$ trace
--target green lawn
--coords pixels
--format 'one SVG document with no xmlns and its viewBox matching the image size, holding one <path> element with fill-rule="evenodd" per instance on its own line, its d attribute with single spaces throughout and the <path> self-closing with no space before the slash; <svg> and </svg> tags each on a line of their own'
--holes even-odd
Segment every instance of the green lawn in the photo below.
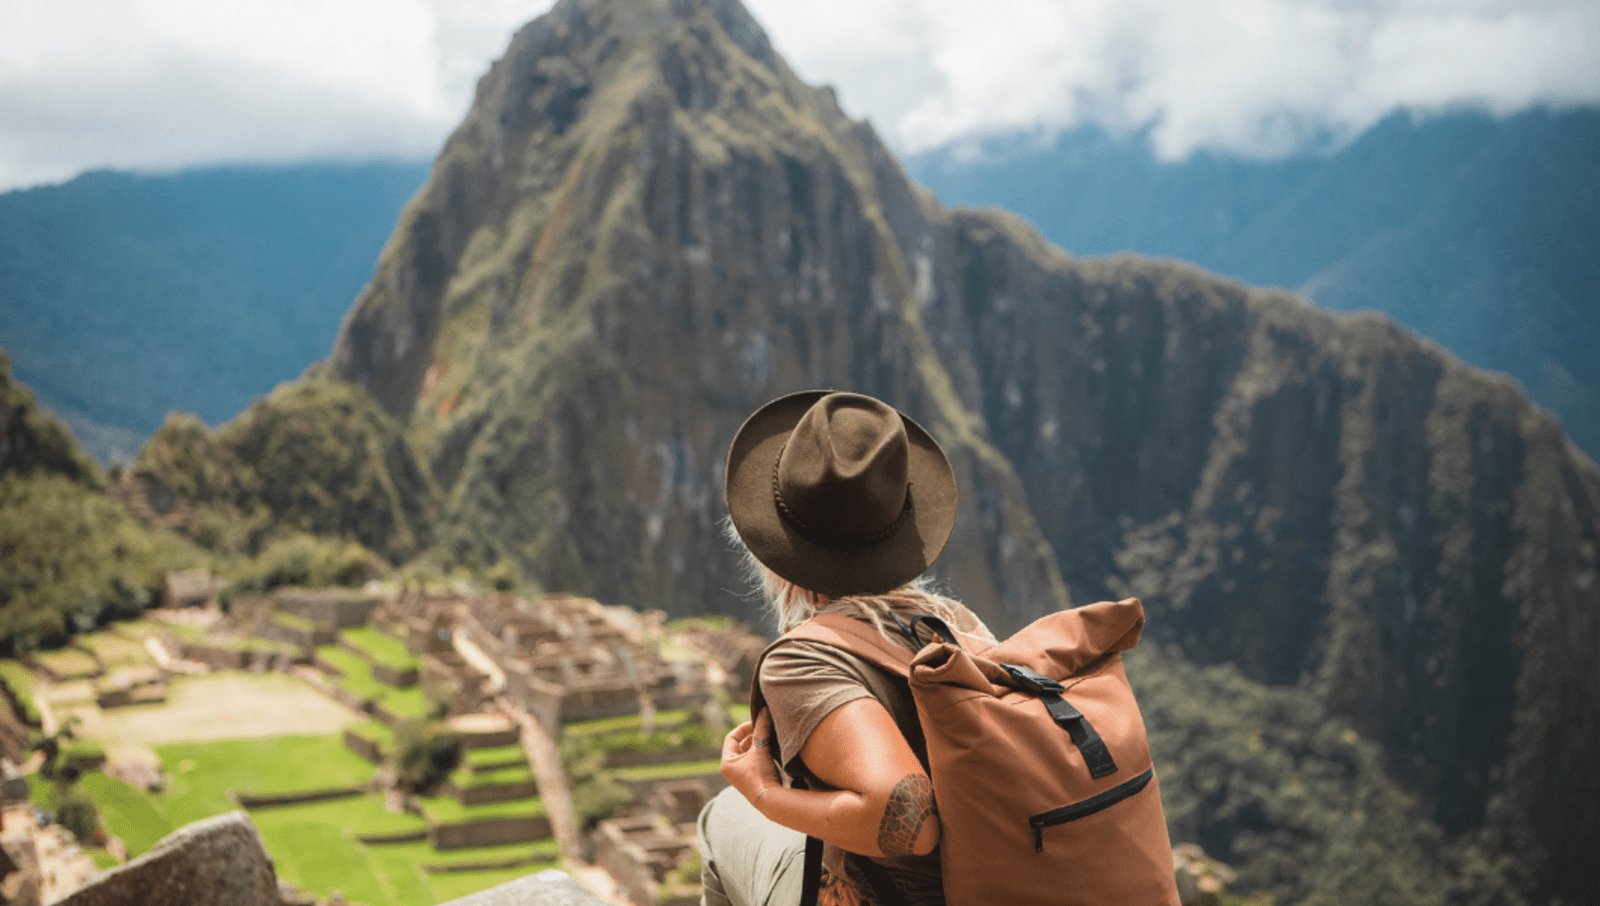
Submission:
<svg viewBox="0 0 1600 906">
<path fill-rule="evenodd" d="M 416 899 L 396 898 L 388 902 L 409 906 L 413 903 L 432 904 L 454 899 L 549 868 L 561 868 L 552 843 L 540 842 L 444 852 L 435 852 L 426 842 L 378 845 L 365 848 L 375 874 L 386 879 L 392 890 L 409 890 Z M 430 873 L 423 870 L 422 865 L 460 864 L 464 862 L 490 862 L 550 852 L 548 862 L 511 868 L 464 872 Z M 382 902 L 376 898 L 367 902 L 374 906 L 381 906 Z"/>
<path fill-rule="evenodd" d="M 442 823 L 455 823 L 484 819 L 546 815 L 546 810 L 540 798 L 462 806 L 454 797 L 440 796 L 421 799 L 422 810 L 429 816 Z"/>
<path fill-rule="evenodd" d="M 315 631 L 318 627 L 316 622 L 308 618 L 282 611 L 275 610 L 270 613 L 269 618 L 272 623 L 294 631 L 310 633 Z"/>
<path fill-rule="evenodd" d="M 373 678 L 371 665 L 358 655 L 337 646 L 320 646 L 315 650 L 320 658 L 342 672 L 342 676 L 332 678 L 334 683 L 362 699 L 381 702 L 390 711 L 400 717 L 422 717 L 428 713 L 430 706 L 425 693 L 419 685 L 399 690 Z"/>
<path fill-rule="evenodd" d="M 347 728 L 352 732 L 363 738 L 376 743 L 385 750 L 392 748 L 393 742 L 393 730 L 378 720 L 369 720 Z"/>
<path fill-rule="evenodd" d="M 123 840 L 132 856 L 142 854 L 163 837 L 185 824 L 238 808 L 226 795 L 231 790 L 256 793 L 275 793 L 346 786 L 366 782 L 373 776 L 373 766 L 345 748 L 340 737 L 291 736 L 158 746 L 156 750 L 169 777 L 166 791 L 153 795 L 95 772 L 86 775 L 81 784 L 100 807 L 109 831 Z"/>
<path fill-rule="evenodd" d="M 430 709 L 430 704 L 424 691 L 419 685 L 404 689 L 396 689 L 385 686 L 381 700 L 385 708 L 399 717 L 425 717 Z"/>
<path fill-rule="evenodd" d="M 315 648 L 318 658 L 340 671 L 342 675 L 333 679 L 335 683 L 363 699 L 376 699 L 382 697 L 382 693 L 391 687 L 378 683 L 372 676 L 370 664 L 359 656 L 336 645 L 326 645 Z"/>
<path fill-rule="evenodd" d="M 121 666 L 143 665 L 150 662 L 150 655 L 141 642 L 114 632 L 104 630 L 80 637 L 80 641 L 92 650 L 106 668 Z"/>
<path fill-rule="evenodd" d="M 639 733 L 643 723 L 641 714 L 630 714 L 617 717 L 570 723 L 563 726 L 562 732 L 585 736 L 615 733 Z M 655 717 L 655 726 L 658 730 L 677 725 L 688 719 L 688 709 L 667 709 L 657 711 Z"/>
<path fill-rule="evenodd" d="M 425 842 L 366 846 L 358 836 L 421 829 L 424 821 L 416 815 L 390 813 L 377 793 L 299 805 L 258 808 L 250 813 L 283 879 L 324 896 L 337 889 L 350 900 L 374 906 L 431 906 L 550 867 L 559 867 L 553 841 L 436 853 Z M 340 786 L 370 779 L 374 768 L 345 749 L 338 737 L 283 737 L 160 746 L 156 749 L 169 776 L 168 790 L 160 794 L 147 793 L 93 772 L 81 784 L 99 805 L 109 832 L 122 839 L 134 856 L 149 850 L 159 839 L 186 823 L 236 808 L 226 797 L 227 789 L 272 792 Z M 449 819 L 544 813 L 539 800 L 462 808 L 452 800 L 431 800 L 430 810 Z M 422 865 L 497 861 L 533 855 L 549 862 L 507 869 L 429 874 Z M 48 807 L 48 785 L 33 780 L 42 801 Z"/>
<path fill-rule="evenodd" d="M 518 742 L 509 745 L 490 747 L 468 748 L 463 750 L 463 763 L 469 766 L 478 766 L 517 763 L 526 765 L 527 757 L 526 752 Z"/>
<path fill-rule="evenodd" d="M 518 783 L 530 781 L 535 779 L 528 764 L 519 765 L 484 771 L 457 770 L 452 778 L 457 786 L 464 787 Z"/>
<path fill-rule="evenodd" d="M 113 779 L 99 772 L 87 774 L 80 782 L 80 786 L 96 803 L 108 832 L 122 839 L 132 857 L 150 850 L 158 841 L 176 828 L 158 807 L 158 799 L 151 794 Z M 43 783 L 36 778 L 30 778 L 30 785 L 39 786 Z"/>
<path fill-rule="evenodd" d="M 341 635 L 344 640 L 358 648 L 374 660 L 398 671 L 408 668 L 420 668 L 421 661 L 408 651 L 404 643 L 395 638 L 370 627 L 357 627 L 341 630 Z"/>
<path fill-rule="evenodd" d="M 532 858 L 550 862 L 559 860 L 559 845 L 552 837 L 537 841 L 467 849 L 462 850 L 434 851 L 430 848 L 417 852 L 416 857 L 421 864 L 436 866 L 491 863 L 523 858 Z M 426 846 L 426 844 L 400 844 L 412 846 Z"/>
<path fill-rule="evenodd" d="M 625 767 L 614 769 L 621 775 L 632 780 L 650 780 L 674 778 L 683 778 L 717 774 L 720 768 L 720 759 L 710 759 L 701 761 L 681 762 L 633 767 Z"/>
<path fill-rule="evenodd" d="M 149 621 L 144 624 L 151 627 L 158 633 L 163 630 L 169 631 L 180 640 L 198 643 L 205 642 L 209 634 L 207 630 L 200 627 L 184 623 L 165 624 L 154 621 Z"/>
</svg>

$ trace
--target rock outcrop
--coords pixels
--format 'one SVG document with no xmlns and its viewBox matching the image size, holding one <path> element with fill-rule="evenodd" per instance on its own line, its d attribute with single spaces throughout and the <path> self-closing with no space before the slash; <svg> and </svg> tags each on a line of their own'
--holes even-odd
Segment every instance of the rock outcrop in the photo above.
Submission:
<svg viewBox="0 0 1600 906">
<path fill-rule="evenodd" d="M 281 900 L 273 862 L 263 847 L 259 833 L 244 812 L 237 811 L 188 824 L 161 840 L 151 851 L 130 862 L 104 872 L 62 900 L 59 906 L 120 906 L 161 903 L 167 906 L 280 906 Z"/>
<path fill-rule="evenodd" d="M 742 611 L 736 565 L 720 536 L 722 459 L 734 430 L 760 403 L 786 392 L 831 384 L 891 400 L 942 438 L 968 495 L 943 570 L 967 599 L 998 624 L 1011 625 L 1068 603 L 1059 570 L 1029 510 L 1027 491 L 992 440 L 965 387 L 971 362 L 945 360 L 922 317 L 934 291 L 912 257 L 934 206 L 914 190 L 868 126 L 847 120 L 829 92 L 800 84 L 738 2 L 695 2 L 563 3 L 521 31 L 481 83 L 474 108 L 440 154 L 430 183 L 406 212 L 372 282 L 345 322 L 330 364 L 331 375 L 362 385 L 400 419 L 429 462 L 444 499 L 442 538 L 451 547 L 514 558 L 545 585 L 678 612 Z"/>
<path fill-rule="evenodd" d="M 443 906 L 605 906 L 606 902 L 563 872 L 556 870 L 547 870 L 448 902 Z"/>
</svg>

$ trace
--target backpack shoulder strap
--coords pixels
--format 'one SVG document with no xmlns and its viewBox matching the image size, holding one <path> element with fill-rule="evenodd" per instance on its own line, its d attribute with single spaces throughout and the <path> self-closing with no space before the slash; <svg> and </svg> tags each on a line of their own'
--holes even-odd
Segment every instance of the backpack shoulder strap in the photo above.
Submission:
<svg viewBox="0 0 1600 906">
<path fill-rule="evenodd" d="M 758 714 L 766 704 L 760 688 L 760 676 L 765 660 L 774 650 L 795 640 L 819 642 L 849 653 L 902 678 L 908 678 L 913 652 L 887 641 L 871 626 L 861 621 L 838 614 L 820 614 L 774 640 L 761 654 L 753 674 L 750 700 L 752 716 Z"/>
<path fill-rule="evenodd" d="M 839 614 L 824 613 L 817 615 L 785 635 L 784 639 L 820 642 L 858 657 L 903 678 L 909 678 L 910 665 L 915 653 L 885 639 L 870 624 Z"/>
</svg>

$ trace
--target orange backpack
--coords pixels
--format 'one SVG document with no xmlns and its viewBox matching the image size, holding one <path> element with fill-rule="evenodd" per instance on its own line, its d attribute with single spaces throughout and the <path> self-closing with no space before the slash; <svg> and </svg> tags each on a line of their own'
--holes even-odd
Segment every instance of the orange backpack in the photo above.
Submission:
<svg viewBox="0 0 1600 906">
<path fill-rule="evenodd" d="M 906 632 L 927 624 L 941 637 L 913 655 L 861 621 L 835 614 L 818 615 L 773 644 L 801 638 L 834 646 L 908 680 L 926 740 L 931 778 L 941 824 L 941 865 L 948 906 L 1044 906 L 1179 906 L 1171 847 L 1142 718 L 1118 653 L 1135 647 L 1145 619 L 1138 599 L 1094 604 L 1046 615 L 1006 640 L 980 651 L 964 648 L 938 619 L 920 616 Z M 821 844 L 808 840 L 806 891 L 812 897 L 820 867 Z M 874 894 L 888 906 L 899 900 L 881 878 L 874 878 Z M 758 685 L 752 691 L 752 714 L 764 703 Z"/>
</svg>

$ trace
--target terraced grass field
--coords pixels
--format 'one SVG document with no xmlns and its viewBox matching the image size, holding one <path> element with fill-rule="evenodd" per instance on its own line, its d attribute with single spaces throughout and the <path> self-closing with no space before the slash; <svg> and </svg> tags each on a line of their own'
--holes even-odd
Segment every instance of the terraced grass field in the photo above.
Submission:
<svg viewBox="0 0 1600 906">
<path fill-rule="evenodd" d="M 373 779 L 376 768 L 343 746 L 342 729 L 356 726 L 365 734 L 389 737 L 389 731 L 286 674 L 221 671 L 202 676 L 173 676 L 165 703 L 106 710 L 96 708 L 87 682 L 57 684 L 47 695 L 58 716 L 78 714 L 80 737 L 104 744 L 113 758 L 131 756 L 160 765 L 167 777 L 166 789 L 154 794 L 92 771 L 80 786 L 98 805 L 106 828 L 136 856 L 148 851 L 163 837 L 190 822 L 238 808 L 229 792 L 269 794 L 361 785 Z M 362 836 L 424 831 L 427 823 L 420 815 L 390 812 L 381 793 L 368 793 L 316 802 L 256 808 L 249 810 L 281 878 L 324 897 L 336 889 L 351 901 L 376 906 L 430 906 L 560 864 L 553 841 L 436 853 L 425 841 L 368 845 L 359 841 Z M 420 689 L 397 690 L 375 683 L 361 658 L 336 649 L 328 652 L 352 668 L 342 682 L 370 690 L 394 713 L 423 714 L 427 704 Z M 463 808 L 452 799 L 430 801 L 437 815 L 448 820 L 544 812 L 540 800 Z M 125 631 L 113 637 L 85 636 L 82 641 L 104 658 L 133 667 L 139 664 L 142 633 Z M 21 664 L 0 661 L 6 681 L 26 703 L 42 686 Z M 52 788 L 33 778 L 41 806 L 52 807 Z M 510 866 L 447 870 L 464 864 Z"/>
</svg>

